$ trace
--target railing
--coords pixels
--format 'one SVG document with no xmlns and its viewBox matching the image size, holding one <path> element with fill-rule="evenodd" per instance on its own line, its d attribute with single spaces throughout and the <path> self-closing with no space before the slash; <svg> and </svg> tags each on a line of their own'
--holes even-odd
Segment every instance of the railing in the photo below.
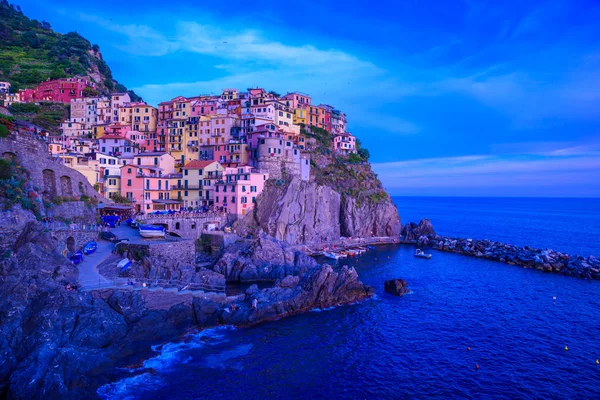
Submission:
<svg viewBox="0 0 600 400">
<path fill-rule="evenodd" d="M 190 212 L 182 211 L 177 211 L 172 214 L 149 214 L 142 216 L 138 216 L 137 219 L 142 222 L 148 220 L 170 219 L 187 218 L 200 218 L 204 219 L 221 218 L 227 216 L 227 212 L 218 212 L 212 211 L 204 212 L 200 212 L 188 211 Z"/>
<path fill-rule="evenodd" d="M 130 278 L 122 277 L 108 277 L 110 278 L 99 279 L 98 282 L 84 281 L 79 281 L 83 291 L 112 288 L 116 288 L 136 290 L 146 289 L 154 291 L 161 290 L 172 291 L 175 293 L 186 294 L 188 293 L 179 293 L 185 291 L 198 291 L 218 293 L 226 293 L 226 285 L 214 285 L 202 283 L 195 283 L 172 279 L 144 278 L 138 278 L 134 277 Z"/>
<path fill-rule="evenodd" d="M 79 231 L 102 232 L 104 228 L 100 225 L 94 224 L 83 224 L 75 223 L 67 224 L 61 221 L 55 221 L 53 222 L 43 222 L 46 229 L 53 231 L 66 231 L 64 230 L 73 231 Z"/>
</svg>

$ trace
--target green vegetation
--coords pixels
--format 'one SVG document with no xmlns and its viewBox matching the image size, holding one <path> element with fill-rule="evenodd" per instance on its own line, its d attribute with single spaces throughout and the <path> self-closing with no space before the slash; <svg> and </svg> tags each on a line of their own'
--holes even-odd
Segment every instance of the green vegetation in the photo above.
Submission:
<svg viewBox="0 0 600 400">
<path fill-rule="evenodd" d="M 0 159 L 0 203 L 4 210 L 8 210 L 14 205 L 19 205 L 26 210 L 31 210 L 38 218 L 40 215 L 40 211 L 38 195 L 35 191 L 28 191 L 25 187 L 29 179 L 29 172 L 23 168 L 14 160 Z"/>
<path fill-rule="evenodd" d="M 116 203 L 121 204 L 129 204 L 132 202 L 126 197 L 121 195 L 120 193 L 116 192 L 112 195 L 111 199 Z"/>
<path fill-rule="evenodd" d="M 16 103 L 10 106 L 9 109 L 18 119 L 30 122 L 52 132 L 57 132 L 62 121 L 68 118 L 69 114 L 69 104 L 43 102 L 38 105 L 30 103 Z"/>
<path fill-rule="evenodd" d="M 0 138 L 7 138 L 13 125 L 14 118 L 12 117 L 6 116 L 4 115 L 0 115 Z"/>
<path fill-rule="evenodd" d="M 99 47 L 91 43 L 76 32 L 70 32 L 64 35 L 53 31 L 49 23 L 44 21 L 31 20 L 23 14 L 19 6 L 9 4 L 7 0 L 0 0 L 0 80 L 11 82 L 11 92 L 16 92 L 20 89 L 32 87 L 48 79 L 55 79 L 76 76 L 88 76 L 96 70 L 105 78 L 99 85 L 100 93 L 105 94 L 116 89 L 124 92 L 128 90 L 114 80 L 110 69 L 99 55 Z M 131 99 L 138 102 L 140 97 L 130 90 Z"/>
</svg>

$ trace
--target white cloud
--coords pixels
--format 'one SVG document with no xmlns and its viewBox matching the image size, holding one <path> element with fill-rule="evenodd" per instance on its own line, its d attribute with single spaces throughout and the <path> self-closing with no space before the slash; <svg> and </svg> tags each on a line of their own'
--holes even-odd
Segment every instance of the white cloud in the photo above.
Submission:
<svg viewBox="0 0 600 400">
<path fill-rule="evenodd" d="M 497 195 L 505 188 L 512 190 L 507 195 L 558 195 L 600 195 L 600 182 L 597 178 L 597 172 L 600 168 L 600 153 L 589 153 L 586 148 L 583 153 L 578 153 L 572 149 L 563 153 L 559 151 L 552 155 L 542 156 L 522 155 L 504 156 L 478 155 L 470 156 L 423 159 L 386 163 L 376 163 L 372 166 L 387 189 L 396 194 L 412 194 L 417 195 L 432 194 L 432 189 L 439 195 L 450 195 L 460 193 L 474 195 L 485 195 L 490 190 Z"/>
</svg>

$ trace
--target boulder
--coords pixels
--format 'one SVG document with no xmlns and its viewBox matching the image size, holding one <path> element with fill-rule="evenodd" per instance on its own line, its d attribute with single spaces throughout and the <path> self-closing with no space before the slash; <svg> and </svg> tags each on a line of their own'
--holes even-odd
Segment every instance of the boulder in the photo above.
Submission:
<svg viewBox="0 0 600 400">
<path fill-rule="evenodd" d="M 402 279 L 393 279 L 391 280 L 387 280 L 384 284 L 384 288 L 386 292 L 397 296 L 401 296 L 411 291 L 407 287 L 407 282 Z"/>
</svg>

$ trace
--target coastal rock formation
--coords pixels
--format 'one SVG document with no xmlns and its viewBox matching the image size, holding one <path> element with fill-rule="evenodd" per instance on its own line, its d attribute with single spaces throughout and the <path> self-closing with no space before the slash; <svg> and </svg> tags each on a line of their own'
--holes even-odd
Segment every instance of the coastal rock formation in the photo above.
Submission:
<svg viewBox="0 0 600 400">
<path fill-rule="evenodd" d="M 341 237 L 399 236 L 401 226 L 397 209 L 388 198 L 371 202 L 368 198 L 358 200 L 350 196 L 341 194 L 329 186 L 321 185 L 314 181 L 306 182 L 294 177 L 288 182 L 270 183 L 260 195 L 255 211 L 238 224 L 238 231 L 242 234 L 264 232 L 279 240 L 294 244 L 306 244 L 336 241 Z"/>
<path fill-rule="evenodd" d="M 353 198 L 348 196 L 344 196 L 341 206 L 340 217 L 340 222 L 342 235 L 348 237 L 358 237 L 385 236 L 396 237 L 400 235 L 401 226 L 397 208 L 390 201 L 376 202 L 372 202 L 366 201 L 360 202 Z"/>
<path fill-rule="evenodd" d="M 407 282 L 401 279 L 393 279 L 384 282 L 384 290 L 389 293 L 397 296 L 401 296 L 411 291 L 407 287 Z"/>
<path fill-rule="evenodd" d="M 326 308 L 338 305 L 348 304 L 363 300 L 372 296 L 375 292 L 372 288 L 361 283 L 354 268 L 346 266 L 336 273 L 331 266 L 325 264 L 311 269 L 305 274 L 299 277 L 288 276 L 281 280 L 273 287 L 259 291 L 255 288 L 240 297 L 236 303 L 236 309 L 231 311 L 222 313 L 219 319 L 221 323 L 244 326 L 256 324 L 263 321 L 276 319 L 308 311 L 315 308 Z M 256 308 L 251 307 L 256 299 Z"/>
<path fill-rule="evenodd" d="M 317 265 L 316 261 L 305 253 L 293 248 L 288 244 L 262 234 L 258 239 L 241 246 L 237 243 L 235 248 L 226 249 L 225 253 L 212 269 L 225 276 L 227 282 L 242 282 L 273 281 L 283 278 L 288 275 L 301 275 Z"/>
<path fill-rule="evenodd" d="M 523 247 L 486 240 L 478 240 L 443 237 L 441 238 L 427 238 L 425 243 L 438 250 L 450 252 L 503 262 L 512 265 L 517 265 L 527 268 L 534 268 L 542 271 L 560 273 L 565 275 L 591 279 L 600 279 L 600 260 L 594 256 L 584 257 L 573 255 L 573 256 L 549 249 L 544 250 L 531 248 L 527 246 Z"/>
<path fill-rule="evenodd" d="M 418 240 L 422 236 L 436 236 L 436 233 L 429 219 L 423 219 L 418 224 L 411 222 L 403 226 L 401 233 L 402 237 L 406 240 Z"/>
</svg>

